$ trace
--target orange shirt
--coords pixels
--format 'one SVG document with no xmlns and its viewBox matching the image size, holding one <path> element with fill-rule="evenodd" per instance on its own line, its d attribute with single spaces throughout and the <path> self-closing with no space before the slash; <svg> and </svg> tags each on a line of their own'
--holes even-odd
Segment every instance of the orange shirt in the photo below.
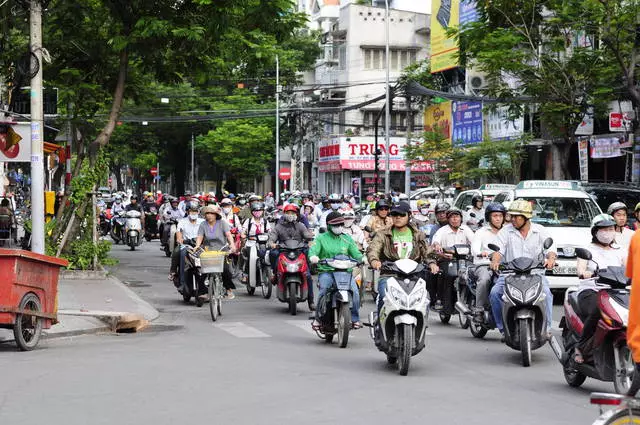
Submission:
<svg viewBox="0 0 640 425">
<path fill-rule="evenodd" d="M 632 279 L 629 310 L 628 326 L 627 331 L 627 343 L 631 350 L 635 363 L 640 362 L 640 279 L 640 232 L 636 231 L 631 240 L 629 248 L 626 273 L 627 277 Z"/>
</svg>

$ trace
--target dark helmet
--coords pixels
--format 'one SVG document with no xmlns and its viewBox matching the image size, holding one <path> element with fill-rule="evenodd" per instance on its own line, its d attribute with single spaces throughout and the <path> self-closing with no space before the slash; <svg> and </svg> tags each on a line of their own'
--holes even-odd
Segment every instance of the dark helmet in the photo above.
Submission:
<svg viewBox="0 0 640 425">
<path fill-rule="evenodd" d="M 506 209 L 505 206 L 501 203 L 496 202 L 492 202 L 486 207 L 485 212 L 485 222 L 489 223 L 490 221 L 490 217 L 491 213 L 495 212 L 499 212 L 503 214 L 503 217 L 506 213 Z"/>
<path fill-rule="evenodd" d="M 435 213 L 437 214 L 441 212 L 445 212 L 449 210 L 451 208 L 449 204 L 447 203 L 438 203 L 435 208 Z"/>
<path fill-rule="evenodd" d="M 447 218 L 455 214 L 459 215 L 461 217 L 463 216 L 462 211 L 459 209 L 455 207 L 454 207 L 447 209 L 446 214 Z"/>
<path fill-rule="evenodd" d="M 191 210 L 198 211 L 200 207 L 199 202 L 195 201 L 191 201 L 188 203 L 187 210 Z"/>
<path fill-rule="evenodd" d="M 388 202 L 386 200 L 382 199 L 378 201 L 377 200 L 375 207 L 376 210 L 378 210 L 382 208 L 390 208 L 390 206 Z"/>
<path fill-rule="evenodd" d="M 252 204 L 251 202 L 250 209 L 252 211 L 258 211 L 266 209 L 264 203 L 260 202 L 253 202 Z"/>
<path fill-rule="evenodd" d="M 327 215 L 326 221 L 327 225 L 334 226 L 338 225 L 343 225 L 345 221 L 343 215 L 336 211 L 333 211 Z"/>
<path fill-rule="evenodd" d="M 471 205 L 474 206 L 478 202 L 482 202 L 483 200 L 483 196 L 480 194 L 474 194 L 472 197 L 471 201 Z"/>
<path fill-rule="evenodd" d="M 130 201 L 136 200 L 136 201 L 138 200 L 138 196 L 137 195 L 133 195 L 130 197 Z"/>
</svg>

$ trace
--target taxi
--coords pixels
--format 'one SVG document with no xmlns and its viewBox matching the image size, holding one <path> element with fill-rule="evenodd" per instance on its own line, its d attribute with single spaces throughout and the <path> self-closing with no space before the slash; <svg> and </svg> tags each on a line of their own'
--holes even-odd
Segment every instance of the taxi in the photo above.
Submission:
<svg viewBox="0 0 640 425">
<path fill-rule="evenodd" d="M 471 205 L 472 198 L 476 195 L 482 195 L 485 205 L 493 200 L 496 195 L 505 191 L 514 189 L 516 185 L 508 184 L 483 184 L 477 189 L 464 191 L 459 194 L 453 202 L 453 206 L 465 212 Z"/>
<path fill-rule="evenodd" d="M 592 218 L 601 213 L 601 209 L 588 193 L 584 191 L 578 183 L 569 181 L 529 180 L 522 181 L 511 190 L 504 191 L 495 196 L 494 202 L 500 202 L 508 208 L 510 203 L 516 199 L 524 199 L 530 201 L 533 207 L 533 213 L 532 222 L 542 225 L 548 229 L 549 234 L 553 239 L 558 255 L 556 265 L 552 271 L 547 271 L 547 276 L 551 289 L 564 289 L 578 284 L 575 248 L 588 246 L 592 238 L 590 230 Z"/>
</svg>

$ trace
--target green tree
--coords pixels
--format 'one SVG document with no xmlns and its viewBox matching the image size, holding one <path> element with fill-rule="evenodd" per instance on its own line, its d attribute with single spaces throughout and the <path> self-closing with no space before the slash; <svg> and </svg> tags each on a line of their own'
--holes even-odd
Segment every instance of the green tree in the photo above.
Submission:
<svg viewBox="0 0 640 425">
<path fill-rule="evenodd" d="M 430 176 L 430 184 L 438 188 L 443 192 L 453 179 L 452 170 L 457 154 L 456 150 L 449 139 L 446 137 L 436 124 L 431 131 L 425 131 L 422 135 L 422 140 L 418 143 L 413 143 L 404 147 L 405 157 L 410 160 L 412 164 L 425 162 L 429 163 L 430 172 L 426 173 Z"/>
<path fill-rule="evenodd" d="M 477 145 L 466 148 L 458 148 L 455 153 L 455 160 L 453 164 L 452 179 L 462 182 L 479 184 L 481 180 L 497 183 L 516 183 L 520 178 L 520 167 L 525 157 L 524 140 L 512 141 L 508 140 L 500 141 L 485 140 Z"/>
</svg>

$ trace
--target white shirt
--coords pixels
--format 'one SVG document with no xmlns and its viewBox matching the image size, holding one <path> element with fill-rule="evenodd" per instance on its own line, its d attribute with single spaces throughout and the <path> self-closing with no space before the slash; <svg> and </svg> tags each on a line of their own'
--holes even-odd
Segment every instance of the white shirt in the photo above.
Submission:
<svg viewBox="0 0 640 425">
<path fill-rule="evenodd" d="M 263 234 L 268 233 L 271 229 L 271 225 L 268 220 L 262 217 L 258 220 L 252 217 L 252 218 L 245 221 L 242 227 L 242 231 L 244 235 L 250 236 L 254 236 L 257 234 Z M 251 229 L 248 228 L 251 223 Z"/>
<path fill-rule="evenodd" d="M 626 263 L 627 251 L 614 245 L 609 249 L 607 249 L 598 244 L 592 243 L 585 247 L 592 253 L 592 261 L 588 261 L 587 266 L 587 270 L 594 271 L 596 268 L 596 262 L 600 270 L 611 266 L 625 267 Z M 580 279 L 578 294 L 579 293 L 587 289 L 596 290 L 596 292 L 599 288 L 596 282 L 596 279 L 591 278 L 589 279 Z"/>
<path fill-rule="evenodd" d="M 364 233 L 360 227 L 354 223 L 349 227 L 344 226 L 344 234 L 346 234 L 350 235 L 355 242 L 361 246 L 363 246 L 365 241 L 364 234 Z"/>
<path fill-rule="evenodd" d="M 622 230 L 622 232 L 615 232 L 615 241 L 625 252 L 628 251 L 631 240 L 634 234 L 634 231 L 625 227 Z"/>
<path fill-rule="evenodd" d="M 530 228 L 525 239 L 521 234 L 512 224 L 505 225 L 496 236 L 494 243 L 500 248 L 500 252 L 505 260 L 509 262 L 516 258 L 525 257 L 537 259 L 543 251 L 543 241 L 549 237 L 547 230 L 542 226 L 536 223 L 530 222 Z M 556 253 L 555 242 L 547 251 Z"/>
<path fill-rule="evenodd" d="M 178 208 L 174 209 L 171 207 L 164 209 L 163 217 L 168 220 L 168 219 L 172 219 L 179 220 L 185 217 L 182 211 Z"/>
<path fill-rule="evenodd" d="M 490 226 L 483 226 L 475 233 L 473 241 L 471 247 L 471 252 L 474 258 L 474 264 L 490 264 L 490 257 L 479 257 L 480 253 L 486 252 L 490 253 L 493 251 L 487 246 L 495 241 L 497 234 L 493 232 L 494 229 Z"/>
<path fill-rule="evenodd" d="M 177 230 L 182 233 L 183 239 L 184 240 L 192 239 L 196 239 L 198 235 L 198 230 L 200 226 L 204 219 L 200 218 L 196 219 L 196 221 L 192 223 L 189 218 L 184 218 L 178 221 Z"/>
<path fill-rule="evenodd" d="M 463 224 L 455 231 L 448 225 L 446 225 L 437 230 L 432 240 L 432 244 L 437 244 L 444 248 L 450 248 L 458 244 L 471 245 L 474 238 L 474 234 L 472 230 Z"/>
</svg>

